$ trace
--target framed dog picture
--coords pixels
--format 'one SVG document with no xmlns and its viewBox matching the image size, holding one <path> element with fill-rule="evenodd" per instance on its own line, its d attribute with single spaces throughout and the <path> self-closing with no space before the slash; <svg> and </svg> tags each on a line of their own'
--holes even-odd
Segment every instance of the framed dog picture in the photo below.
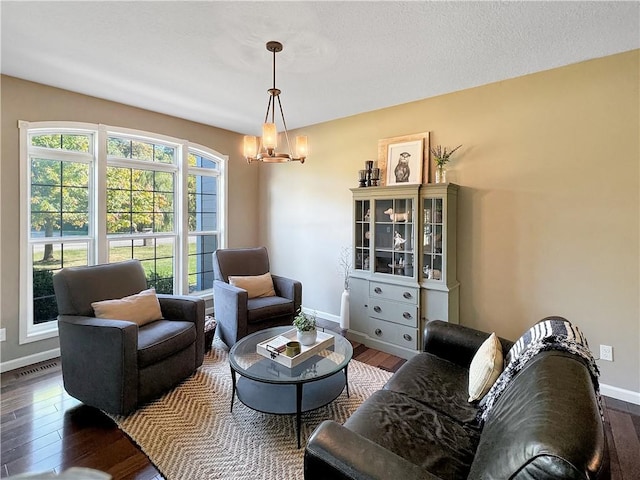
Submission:
<svg viewBox="0 0 640 480">
<path fill-rule="evenodd" d="M 379 140 L 378 165 L 381 170 L 381 177 L 387 185 L 418 184 L 428 183 L 429 175 L 428 161 L 426 164 L 425 174 L 423 177 L 423 165 L 425 165 L 425 145 L 428 149 L 428 133 L 422 133 L 420 134 L 410 135 Z"/>
</svg>

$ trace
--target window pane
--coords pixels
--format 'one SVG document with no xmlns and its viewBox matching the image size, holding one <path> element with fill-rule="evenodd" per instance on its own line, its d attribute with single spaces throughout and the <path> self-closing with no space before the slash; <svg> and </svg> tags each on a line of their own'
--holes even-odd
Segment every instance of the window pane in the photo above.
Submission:
<svg viewBox="0 0 640 480">
<path fill-rule="evenodd" d="M 89 190 L 89 165 L 72 162 L 37 159 L 31 162 L 31 231 L 32 237 L 50 237 L 64 235 L 84 235 L 88 234 Z"/>
<path fill-rule="evenodd" d="M 31 181 L 32 185 L 61 185 L 61 162 L 59 161 L 42 159 L 33 159 L 31 163 Z"/>
<path fill-rule="evenodd" d="M 148 171 L 140 169 L 112 168 L 108 169 L 109 178 L 107 188 L 107 233 L 127 233 L 172 232 L 174 228 L 174 173 Z M 128 189 L 123 186 L 130 185 Z"/>
<path fill-rule="evenodd" d="M 32 254 L 33 276 L 33 310 L 34 314 L 33 323 L 38 324 L 56 320 L 58 312 L 53 287 L 53 275 L 63 267 L 87 265 L 88 255 L 88 243 L 53 243 L 44 245 L 33 245 L 31 249 Z"/>
<path fill-rule="evenodd" d="M 120 212 L 107 212 L 106 220 L 107 224 L 107 234 L 126 233 L 132 233 L 132 226 L 131 213 L 119 211 Z"/>
<path fill-rule="evenodd" d="M 174 261 L 174 238 L 143 238 L 132 240 L 113 240 L 109 242 L 109 262 L 115 262 L 134 258 L 140 260 L 144 269 L 149 288 L 154 287 L 158 293 L 173 293 Z"/>
<path fill-rule="evenodd" d="M 188 199 L 189 231 L 208 231 L 217 230 L 217 205 L 218 199 L 216 194 L 218 177 L 190 175 L 188 180 L 189 190 Z"/>
<path fill-rule="evenodd" d="M 174 163 L 175 153 L 175 148 L 159 145 L 155 145 L 154 160 L 158 162 L 171 164 Z"/>
<path fill-rule="evenodd" d="M 107 167 L 107 189 L 116 189 L 131 190 L 131 169 L 126 168 L 112 167 Z"/>
<path fill-rule="evenodd" d="M 107 212 L 113 212 L 124 211 L 128 209 L 131 203 L 131 192 L 124 190 L 107 190 Z"/>
<path fill-rule="evenodd" d="M 115 137 L 109 137 L 107 141 L 107 151 L 108 155 L 123 158 L 127 158 L 145 161 L 152 161 L 169 164 L 173 164 L 175 161 L 176 151 L 175 147 L 173 147 L 137 140 Z"/>
<path fill-rule="evenodd" d="M 64 187 L 61 189 L 62 205 L 62 210 L 65 212 L 88 212 L 89 206 L 89 192 L 87 187 Z"/>
<path fill-rule="evenodd" d="M 189 258 L 188 270 L 189 276 L 189 293 L 210 289 L 213 287 L 213 269 L 212 262 L 213 258 L 212 254 L 218 247 L 217 236 L 213 235 L 204 235 L 200 236 L 189 236 L 188 240 Z"/>
<path fill-rule="evenodd" d="M 31 236 L 35 238 L 50 237 L 59 237 L 61 234 L 60 228 L 61 219 L 59 213 L 31 213 Z"/>
<path fill-rule="evenodd" d="M 77 134 L 50 134 L 48 135 L 35 135 L 31 137 L 31 144 L 34 146 L 80 152 L 90 152 L 90 140 L 89 135 Z"/>
<path fill-rule="evenodd" d="M 155 211 L 173 213 L 174 210 L 173 205 L 173 193 L 156 193 L 154 196 Z"/>
<path fill-rule="evenodd" d="M 153 144 L 137 141 L 131 141 L 131 158 L 140 160 L 151 161 L 153 160 Z"/>
<path fill-rule="evenodd" d="M 62 162 L 62 177 L 61 184 L 67 186 L 88 187 L 89 181 L 89 165 L 81 163 L 71 162 Z"/>
<path fill-rule="evenodd" d="M 189 153 L 188 162 L 190 166 L 195 166 L 205 168 L 218 169 L 218 164 L 217 162 L 206 157 L 203 157 L 194 153 Z"/>
<path fill-rule="evenodd" d="M 154 220 L 153 227 L 153 231 L 158 232 L 172 232 L 174 228 L 174 218 L 173 214 L 161 213 L 155 213 L 153 216 Z"/>
<path fill-rule="evenodd" d="M 107 154 L 110 155 L 122 158 L 131 158 L 131 141 L 121 138 L 109 137 L 107 141 Z"/>
<path fill-rule="evenodd" d="M 156 191 L 169 192 L 174 192 L 174 181 L 173 183 L 174 176 L 172 173 L 160 172 L 155 172 L 155 179 L 154 188 Z"/>
<path fill-rule="evenodd" d="M 89 223 L 89 217 L 88 213 L 62 213 L 62 235 L 65 236 L 84 235 L 88 235 Z"/>
<path fill-rule="evenodd" d="M 59 212 L 61 208 L 60 187 L 55 186 L 33 185 L 31 191 L 31 210 L 34 213 L 49 212 Z"/>
</svg>

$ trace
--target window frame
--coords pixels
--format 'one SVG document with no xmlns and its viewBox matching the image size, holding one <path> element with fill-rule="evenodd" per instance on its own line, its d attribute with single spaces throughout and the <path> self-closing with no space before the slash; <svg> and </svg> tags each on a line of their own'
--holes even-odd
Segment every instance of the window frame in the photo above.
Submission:
<svg viewBox="0 0 640 480">
<path fill-rule="evenodd" d="M 217 230 L 205 232 L 217 236 L 218 248 L 224 248 L 227 244 L 228 176 L 227 169 L 229 157 L 210 148 L 181 139 L 139 130 L 91 123 L 59 121 L 31 122 L 19 120 L 20 198 L 20 309 L 19 345 L 58 336 L 57 320 L 37 324 L 33 324 L 33 261 L 32 246 L 46 241 L 31 238 L 31 158 L 39 151 L 48 159 L 64 161 L 70 160 L 89 164 L 89 223 L 87 235 L 68 237 L 53 237 L 53 243 L 87 242 L 87 261 L 88 265 L 108 263 L 110 241 L 114 239 L 130 239 L 134 234 L 107 234 L 106 175 L 108 165 L 174 173 L 174 223 L 173 232 L 155 232 L 154 237 L 172 237 L 174 241 L 174 294 L 196 296 L 206 299 L 213 299 L 213 288 L 189 294 L 188 241 L 191 233 L 188 228 L 188 176 L 194 172 L 218 177 L 217 211 L 218 219 Z M 107 139 L 112 136 L 175 147 L 175 157 L 172 163 L 133 159 L 125 159 L 107 154 Z M 91 137 L 89 153 L 32 146 L 30 138 L 34 134 L 67 134 L 80 133 Z M 191 152 L 213 161 L 217 168 L 193 167 L 188 166 L 188 156 Z"/>
</svg>

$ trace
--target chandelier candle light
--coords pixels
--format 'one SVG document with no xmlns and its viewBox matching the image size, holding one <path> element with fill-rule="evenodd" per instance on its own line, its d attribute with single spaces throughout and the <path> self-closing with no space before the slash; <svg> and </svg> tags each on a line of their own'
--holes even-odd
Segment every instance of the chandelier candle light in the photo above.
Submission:
<svg viewBox="0 0 640 480">
<path fill-rule="evenodd" d="M 271 163 L 278 163 L 294 161 L 304 162 L 308 153 L 308 145 L 306 136 L 296 136 L 296 152 L 295 157 L 292 153 L 288 132 L 280 99 L 280 90 L 275 87 L 275 63 L 276 53 L 282 51 L 283 46 L 280 42 L 274 41 L 269 41 L 266 45 L 266 49 L 273 53 L 273 87 L 268 90 L 269 98 L 265 120 L 262 127 L 262 135 L 259 148 L 257 136 L 244 136 L 244 155 L 249 163 L 256 161 Z M 276 152 L 278 134 L 276 127 L 275 120 L 276 100 L 278 106 L 284 130 L 284 135 L 286 142 L 288 153 L 282 153 Z"/>
</svg>

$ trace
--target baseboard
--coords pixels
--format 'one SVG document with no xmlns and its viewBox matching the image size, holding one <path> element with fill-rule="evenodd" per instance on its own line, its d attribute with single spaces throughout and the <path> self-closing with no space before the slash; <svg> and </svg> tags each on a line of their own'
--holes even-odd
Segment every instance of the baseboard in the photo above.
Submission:
<svg viewBox="0 0 640 480">
<path fill-rule="evenodd" d="M 624 389 L 617 387 L 604 384 L 600 384 L 600 391 L 602 395 L 610 397 L 630 403 L 640 405 L 640 392 L 633 391 Z"/>
<path fill-rule="evenodd" d="M 6 372 L 55 358 L 60 357 L 60 348 L 50 350 L 23 357 L 5 362 L 0 363 L 0 373 Z"/>
<path fill-rule="evenodd" d="M 340 318 L 338 315 L 334 315 L 329 313 L 318 311 L 313 309 L 305 308 L 307 307 L 302 307 L 302 311 L 305 313 L 310 314 L 315 314 L 317 318 L 330 321 L 336 323 L 340 324 Z"/>
</svg>

